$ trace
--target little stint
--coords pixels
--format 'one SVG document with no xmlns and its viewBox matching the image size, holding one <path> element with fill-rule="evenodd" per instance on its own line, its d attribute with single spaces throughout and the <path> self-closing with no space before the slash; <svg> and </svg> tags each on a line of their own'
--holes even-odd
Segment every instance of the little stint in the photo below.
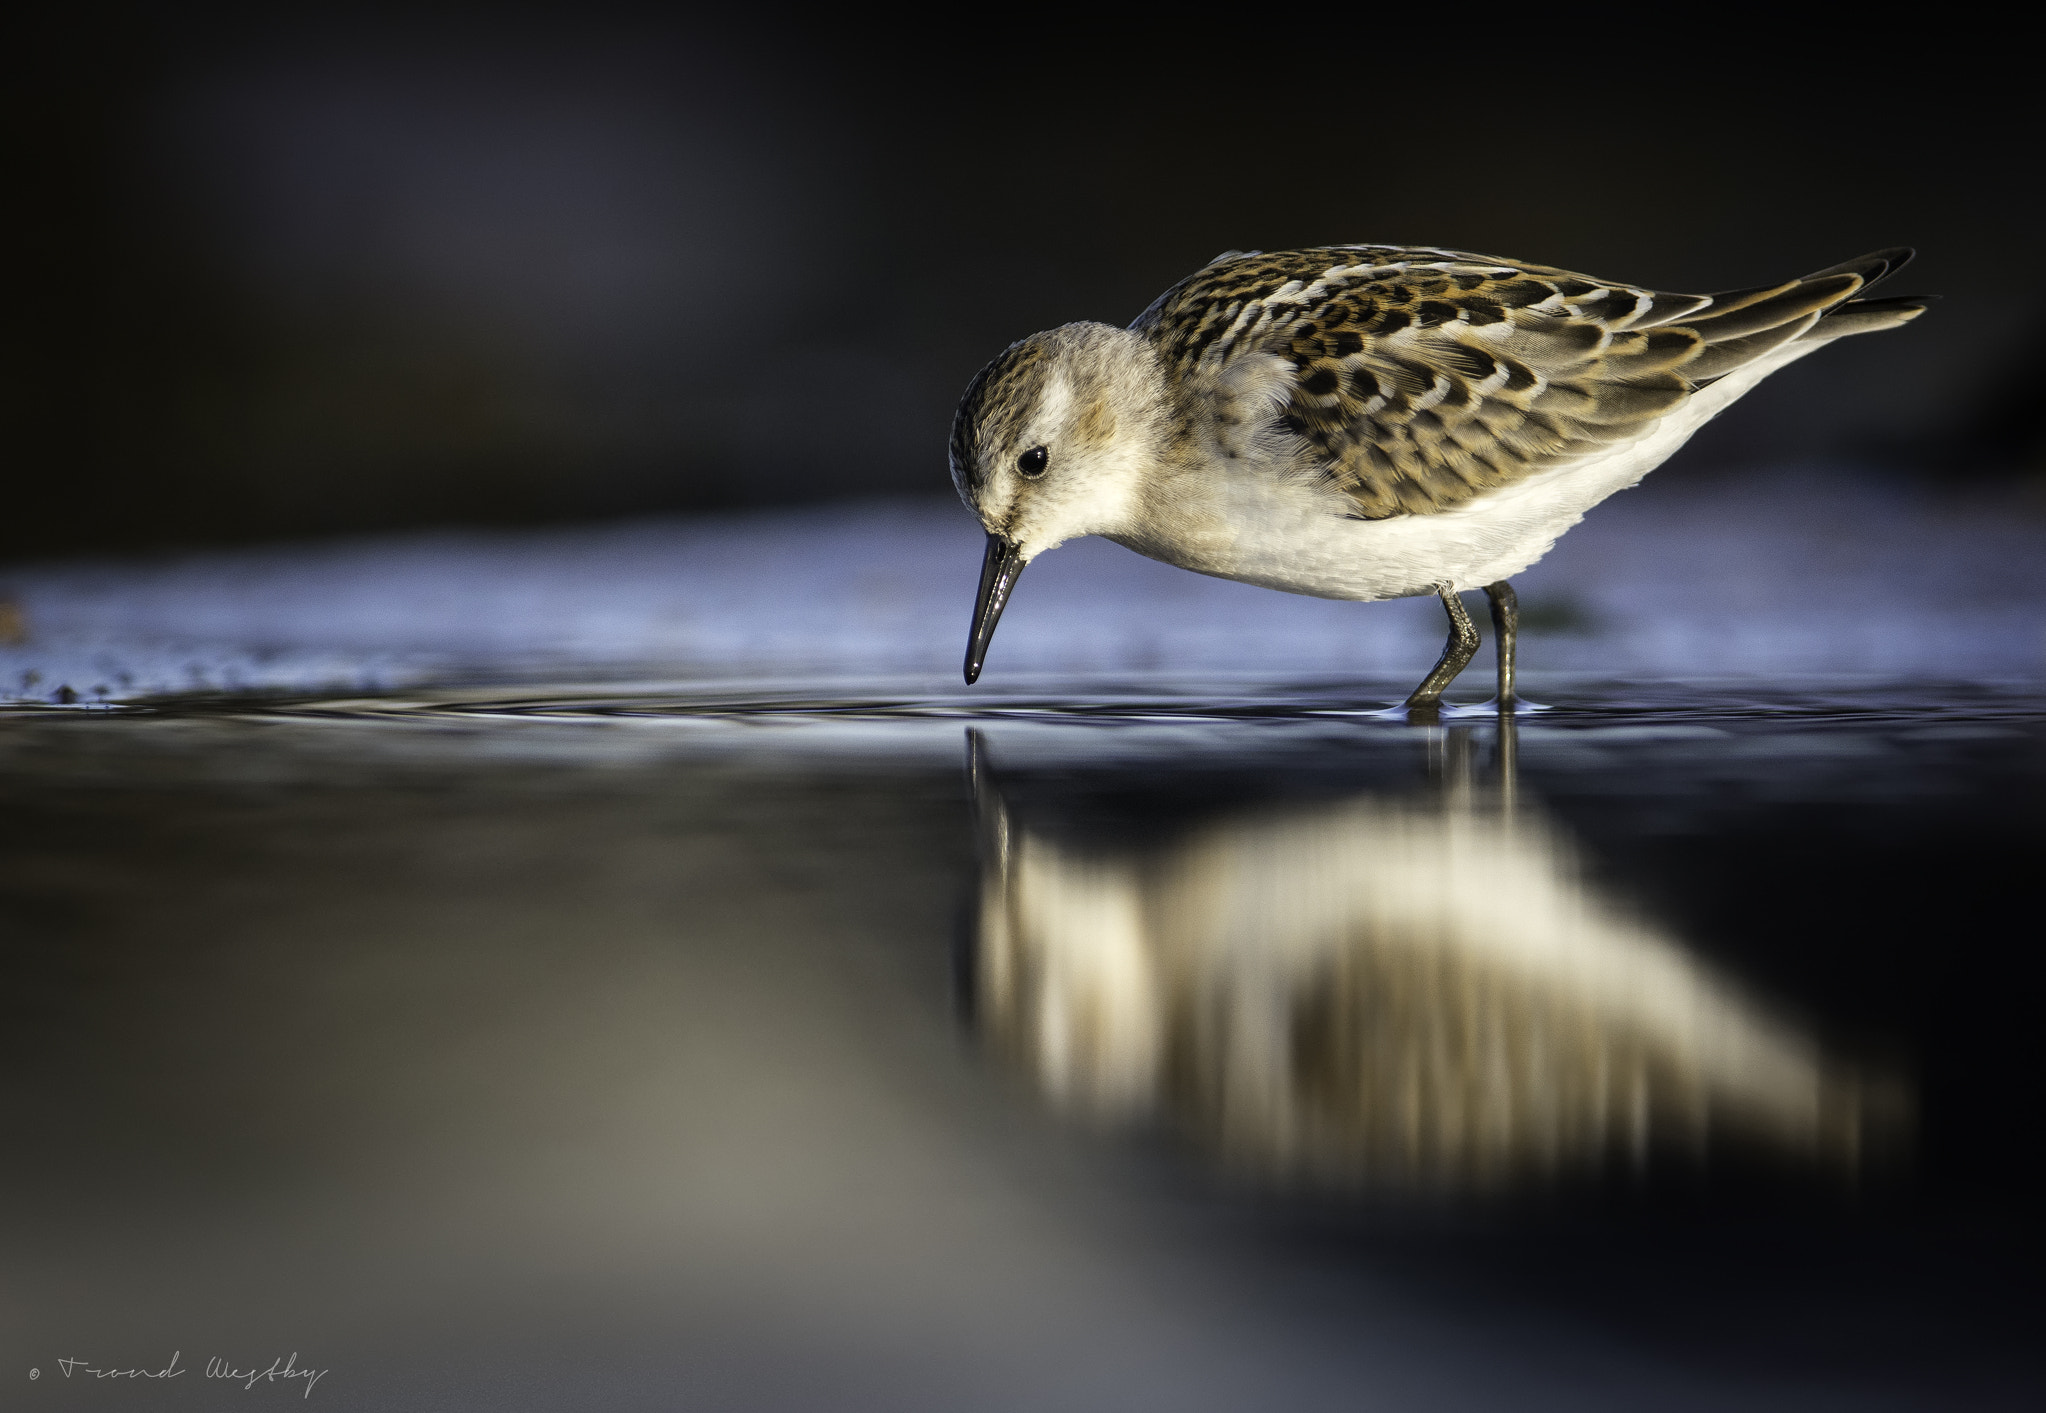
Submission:
<svg viewBox="0 0 2046 1413">
<path fill-rule="evenodd" d="M 1524 262 L 1428 247 L 1342 245 L 1274 253 L 1228 252 L 1165 292 L 1127 330 L 1082 321 L 1013 343 L 972 380 L 955 415 L 949 451 L 953 482 L 989 534 L 964 670 L 973 684 L 1017 577 L 1041 552 L 1091 533 L 1188 570 L 1302 594 L 1363 601 L 1436 593 L 1450 615 L 1449 643 L 1406 706 L 1432 710 L 1480 641 L 1457 592 L 1484 588 L 1497 634 L 1499 707 L 1513 706 L 1516 600 L 1508 580 L 1536 561 L 1596 503 L 1639 480 L 1760 379 L 1834 338 L 1898 326 L 1925 310 L 1925 299 L 1861 297 L 1913 254 L 1894 247 L 1776 285 L 1709 295 L 1668 294 Z"/>
</svg>

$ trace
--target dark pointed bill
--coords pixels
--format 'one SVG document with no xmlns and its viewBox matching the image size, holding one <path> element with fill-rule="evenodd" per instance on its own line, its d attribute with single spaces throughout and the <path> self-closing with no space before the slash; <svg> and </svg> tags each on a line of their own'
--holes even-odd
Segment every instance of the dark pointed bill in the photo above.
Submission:
<svg viewBox="0 0 2046 1413">
<path fill-rule="evenodd" d="M 1011 591 L 1025 565 L 1016 545 L 1004 536 L 989 533 L 964 667 L 965 682 L 971 686 L 981 673 L 987 649 Z"/>
</svg>

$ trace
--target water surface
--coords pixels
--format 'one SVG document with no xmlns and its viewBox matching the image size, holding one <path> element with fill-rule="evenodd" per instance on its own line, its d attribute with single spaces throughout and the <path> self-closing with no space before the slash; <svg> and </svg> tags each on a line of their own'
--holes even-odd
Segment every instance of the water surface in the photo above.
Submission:
<svg viewBox="0 0 2046 1413">
<path fill-rule="evenodd" d="M 376 1407 L 2033 1407 L 2041 1394 L 2034 906 L 2046 711 L 2025 692 L 1919 683 L 1628 684 L 1560 679 L 1510 727 L 1477 709 L 1426 726 L 1386 711 L 1392 684 L 1052 677 L 957 694 L 919 680 L 480 687 L 352 699 L 184 699 L 88 712 L 21 708 L 0 724 L 6 959 L 5 1329 L 26 1407 L 209 1407 L 303 1389 L 66 1380 L 60 1356 L 127 1368 L 281 1357 L 328 1370 L 310 1401 Z"/>
</svg>

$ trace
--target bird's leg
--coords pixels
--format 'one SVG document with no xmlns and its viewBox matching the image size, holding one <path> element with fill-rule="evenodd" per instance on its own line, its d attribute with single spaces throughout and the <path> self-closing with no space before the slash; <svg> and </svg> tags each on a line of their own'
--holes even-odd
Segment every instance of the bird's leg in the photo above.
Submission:
<svg viewBox="0 0 2046 1413">
<path fill-rule="evenodd" d="M 1515 664 L 1518 616 L 1517 596 L 1509 582 L 1502 580 L 1485 587 L 1495 632 L 1497 665 L 1497 708 L 1503 712 L 1512 712 L 1515 702 Z"/>
<path fill-rule="evenodd" d="M 1404 703 L 1409 710 L 1434 708 L 1439 705 L 1442 693 L 1465 667 L 1478 648 L 1480 637 L 1455 591 L 1446 584 L 1436 589 L 1450 618 L 1450 632 L 1442 655 L 1432 670 Z"/>
<path fill-rule="evenodd" d="M 1517 758 L 1517 718 L 1512 712 L 1503 712 L 1498 718 L 1494 761 L 1498 778 L 1498 796 L 1502 814 L 1511 817 L 1517 806 L 1518 763 Z"/>
</svg>

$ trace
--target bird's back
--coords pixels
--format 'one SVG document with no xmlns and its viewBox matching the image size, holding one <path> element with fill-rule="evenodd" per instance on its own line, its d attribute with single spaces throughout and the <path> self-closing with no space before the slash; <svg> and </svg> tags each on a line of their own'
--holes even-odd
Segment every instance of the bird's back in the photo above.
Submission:
<svg viewBox="0 0 2046 1413">
<path fill-rule="evenodd" d="M 1772 370 L 1829 338 L 1895 326 L 1923 311 L 1923 299 L 1867 300 L 1866 290 L 1910 259 L 1908 248 L 1886 250 L 1775 285 L 1710 295 L 1670 294 L 1524 262 L 1426 247 L 1360 245 L 1224 255 L 1164 293 L 1131 327 L 1152 341 L 1183 401 L 1192 433 L 1232 450 L 1253 440 L 1289 463 L 1312 468 L 1347 495 L 1352 514 L 1367 520 L 1444 513 L 1553 470 L 1608 458 L 1631 443 L 1667 440 L 1672 423 L 1697 423 Z M 1264 426 L 1232 427 L 1228 424 L 1245 408 L 1262 410 Z"/>
</svg>

